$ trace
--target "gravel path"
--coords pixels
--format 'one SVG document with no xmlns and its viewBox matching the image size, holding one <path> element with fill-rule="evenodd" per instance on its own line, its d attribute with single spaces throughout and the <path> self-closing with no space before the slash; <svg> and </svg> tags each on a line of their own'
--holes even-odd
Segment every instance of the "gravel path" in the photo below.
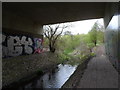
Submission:
<svg viewBox="0 0 120 90">
<path fill-rule="evenodd" d="M 118 73 L 107 58 L 106 58 L 104 50 L 104 46 L 99 46 L 101 47 L 97 47 L 97 49 L 95 53 L 96 53 L 96 57 L 92 58 L 89 62 L 87 68 L 84 73 L 83 76 L 78 84 L 76 88 L 118 88 Z"/>
</svg>

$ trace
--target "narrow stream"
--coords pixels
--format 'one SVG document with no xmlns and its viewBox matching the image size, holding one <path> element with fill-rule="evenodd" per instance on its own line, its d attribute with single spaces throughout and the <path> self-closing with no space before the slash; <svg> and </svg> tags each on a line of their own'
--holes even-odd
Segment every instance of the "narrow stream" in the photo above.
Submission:
<svg viewBox="0 0 120 90">
<path fill-rule="evenodd" d="M 66 64 L 62 65 L 64 64 L 59 64 L 55 70 L 54 69 L 54 74 L 53 72 L 49 72 L 45 74 L 41 77 L 38 78 L 38 79 L 31 82 L 20 88 L 23 88 L 21 89 L 26 88 L 61 88 L 64 83 L 66 82 L 76 69 L 77 67 L 77 65 L 71 66 L 73 65 Z"/>
</svg>

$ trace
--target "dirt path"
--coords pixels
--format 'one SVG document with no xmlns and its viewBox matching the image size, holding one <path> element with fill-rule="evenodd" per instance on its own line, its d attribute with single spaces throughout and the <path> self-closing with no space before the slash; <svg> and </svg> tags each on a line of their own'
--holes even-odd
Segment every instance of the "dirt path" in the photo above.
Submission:
<svg viewBox="0 0 120 90">
<path fill-rule="evenodd" d="M 78 84 L 76 88 L 118 88 L 118 73 L 107 58 L 106 58 L 104 50 L 104 46 L 99 46 L 101 47 L 98 47 L 95 53 L 96 53 L 96 57 L 95 57 L 89 61 L 87 68 L 84 73 L 83 76 Z"/>
</svg>

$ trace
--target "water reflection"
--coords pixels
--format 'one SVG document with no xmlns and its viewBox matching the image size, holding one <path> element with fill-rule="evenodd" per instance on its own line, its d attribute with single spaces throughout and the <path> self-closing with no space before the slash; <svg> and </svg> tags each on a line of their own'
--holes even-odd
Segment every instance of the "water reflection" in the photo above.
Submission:
<svg viewBox="0 0 120 90">
<path fill-rule="evenodd" d="M 35 80 L 24 86 L 24 88 L 61 88 L 64 83 L 66 82 L 76 69 L 77 65 L 72 66 L 68 64 L 62 65 L 64 64 L 59 64 L 57 68 L 55 70 L 45 74 L 41 77 L 36 80 Z"/>
</svg>

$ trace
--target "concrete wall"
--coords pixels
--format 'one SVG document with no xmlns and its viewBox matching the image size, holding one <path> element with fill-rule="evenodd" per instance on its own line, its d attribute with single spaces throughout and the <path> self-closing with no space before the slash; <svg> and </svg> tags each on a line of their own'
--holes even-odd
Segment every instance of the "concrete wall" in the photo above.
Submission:
<svg viewBox="0 0 120 90">
<path fill-rule="evenodd" d="M 2 35 L 2 56 L 3 58 L 17 56 L 22 55 L 26 55 L 36 53 L 40 53 L 42 50 L 43 37 L 42 33 L 43 29 L 42 30 L 42 25 L 38 24 L 33 21 L 13 12 L 10 12 L 6 10 L 4 10 L 3 13 L 3 18 Z"/>
<path fill-rule="evenodd" d="M 31 20 L 26 17 L 22 16 L 19 15 L 21 14 L 17 14 L 13 12 L 11 12 L 7 10 L 3 10 L 3 14 L 2 12 L 3 16 L 3 18 L 2 22 L 3 20 L 2 27 L 5 28 L 16 30 L 16 32 L 19 31 L 21 31 L 34 34 L 42 34 L 42 25 L 39 24 L 33 21 L 32 22 L 32 18 Z"/>
<path fill-rule="evenodd" d="M 43 72 L 44 72 L 48 71 L 54 67 L 56 67 L 56 66 L 59 62 L 57 55 L 49 52 L 45 52 L 45 53 L 38 54 L 34 54 L 30 55 L 20 56 L 9 58 L 7 58 L 3 59 L 2 64 L 2 83 L 3 87 L 7 85 L 9 85 L 13 83 L 14 87 L 15 85 L 16 84 L 22 81 L 25 82 L 23 81 L 27 81 L 27 79 L 31 79 L 31 78 L 35 77 L 36 72 L 42 71 Z"/>
<path fill-rule="evenodd" d="M 105 27 L 107 27 L 110 21 L 114 15 L 118 13 L 118 3 L 116 2 L 109 2 L 111 3 L 106 3 L 105 11 L 104 16 L 104 21 L 105 23 L 104 22 Z"/>
<path fill-rule="evenodd" d="M 26 55 L 36 53 L 41 53 L 42 51 L 42 47 L 43 39 L 41 38 L 36 38 L 31 35 L 32 36 L 29 36 L 21 34 L 14 34 L 4 33 L 3 31 L 2 38 L 2 57 L 4 58 L 9 57 L 22 55 Z"/>
<path fill-rule="evenodd" d="M 113 65 L 117 68 L 118 68 L 119 64 L 118 59 L 119 61 L 118 55 L 119 57 L 118 53 L 119 55 L 120 50 L 118 50 L 118 45 L 119 47 L 118 43 L 119 45 L 118 38 L 118 3 L 108 3 L 106 7 L 106 10 L 104 20 L 106 30 L 105 31 L 105 45 L 106 53 L 109 59 Z"/>
</svg>

